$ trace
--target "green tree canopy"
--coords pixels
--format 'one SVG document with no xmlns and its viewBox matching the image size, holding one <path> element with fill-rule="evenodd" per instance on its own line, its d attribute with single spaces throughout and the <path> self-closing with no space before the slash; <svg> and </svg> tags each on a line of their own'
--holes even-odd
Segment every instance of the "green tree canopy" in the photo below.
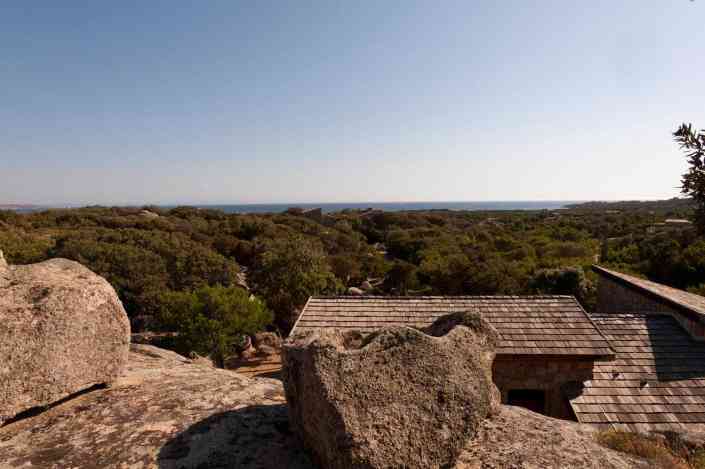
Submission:
<svg viewBox="0 0 705 469">
<path fill-rule="evenodd" d="M 275 313 L 277 325 L 287 332 L 292 328 L 299 312 L 310 296 L 320 294 L 335 294 L 342 288 L 332 271 L 320 242 L 300 235 L 295 235 L 283 238 L 270 240 L 263 244 L 257 257 L 251 278 L 255 291 L 264 298 L 269 306 Z"/>
<path fill-rule="evenodd" d="M 543 269 L 536 272 L 531 282 L 531 286 L 537 293 L 546 294 L 571 295 L 576 297 L 582 303 L 587 303 L 593 292 L 594 288 L 581 267 L 565 267 L 567 268 L 547 269 Z"/>
<path fill-rule="evenodd" d="M 398 295 L 405 295 L 409 294 L 409 291 L 418 287 L 419 285 L 417 273 L 418 269 L 414 264 L 402 260 L 398 260 L 393 263 L 384 280 L 384 285 L 387 290 Z"/>
<path fill-rule="evenodd" d="M 243 343 L 247 336 L 264 329 L 273 320 L 273 315 L 260 300 L 250 296 L 244 289 L 237 287 L 203 286 L 193 291 L 170 291 L 162 294 L 162 309 L 158 318 L 160 325 L 163 329 L 179 333 L 175 344 L 178 352 L 187 355 L 192 352 L 211 357 L 218 366 L 223 366 L 224 360 L 233 353 L 235 348 Z"/>
</svg>

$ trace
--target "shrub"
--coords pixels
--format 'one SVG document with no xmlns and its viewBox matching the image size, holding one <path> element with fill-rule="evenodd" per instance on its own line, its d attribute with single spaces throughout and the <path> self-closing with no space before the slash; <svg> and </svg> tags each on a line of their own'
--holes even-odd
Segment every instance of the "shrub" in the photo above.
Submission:
<svg viewBox="0 0 705 469">
<path fill-rule="evenodd" d="M 400 260 L 394 262 L 390 270 L 388 271 L 384 281 L 384 287 L 388 290 L 400 295 L 407 295 L 409 291 L 418 288 L 419 284 L 417 274 L 417 268 L 413 264 Z"/>
<path fill-rule="evenodd" d="M 42 261 L 48 258 L 48 253 L 54 242 L 49 238 L 25 233 L 21 231 L 4 230 L 2 224 L 0 224 L 0 250 L 2 250 L 9 263 L 14 264 L 28 264 Z"/>
<path fill-rule="evenodd" d="M 179 333 L 175 343 L 176 350 L 180 353 L 187 355 L 193 352 L 211 357 L 218 366 L 222 366 L 225 360 L 237 346 L 245 342 L 246 337 L 264 329 L 272 321 L 273 316 L 263 303 L 239 287 L 204 286 L 190 292 L 167 292 L 162 295 L 161 302 L 162 308 L 158 320 L 161 328 Z"/>
<path fill-rule="evenodd" d="M 330 256 L 328 258 L 331 269 L 337 278 L 346 286 L 351 283 L 351 280 L 358 280 L 361 276 L 361 265 L 357 258 L 351 254 L 341 255 Z"/>
<path fill-rule="evenodd" d="M 641 434 L 616 430 L 608 430 L 596 434 L 596 438 L 599 444 L 611 449 L 645 459 L 659 468 L 688 469 L 691 467 L 685 460 L 675 455 L 667 445 L 661 440 Z"/>
<path fill-rule="evenodd" d="M 588 247 L 576 242 L 566 241 L 564 242 L 558 242 L 551 246 L 553 253 L 554 257 L 567 258 L 576 258 L 589 256 L 591 253 Z"/>
<path fill-rule="evenodd" d="M 570 295 L 574 296 L 584 304 L 589 297 L 594 288 L 581 267 L 568 267 L 557 269 L 545 269 L 537 271 L 533 277 L 531 283 L 532 289 L 541 294 L 549 294 Z"/>
<path fill-rule="evenodd" d="M 705 469 L 705 449 L 700 449 L 695 452 L 690 459 L 691 466 L 695 469 Z"/>
</svg>

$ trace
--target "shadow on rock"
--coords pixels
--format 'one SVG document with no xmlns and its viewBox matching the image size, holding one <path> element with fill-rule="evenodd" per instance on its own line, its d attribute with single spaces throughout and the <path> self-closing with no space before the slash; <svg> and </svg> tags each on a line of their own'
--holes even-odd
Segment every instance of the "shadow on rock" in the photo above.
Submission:
<svg viewBox="0 0 705 469">
<path fill-rule="evenodd" d="M 204 468 L 259 468 L 263 469 L 286 468 L 299 469 L 315 467 L 290 429 L 286 405 L 254 405 L 231 411 L 218 413 L 196 423 L 167 442 L 161 449 L 158 456 L 159 469 Z"/>
</svg>

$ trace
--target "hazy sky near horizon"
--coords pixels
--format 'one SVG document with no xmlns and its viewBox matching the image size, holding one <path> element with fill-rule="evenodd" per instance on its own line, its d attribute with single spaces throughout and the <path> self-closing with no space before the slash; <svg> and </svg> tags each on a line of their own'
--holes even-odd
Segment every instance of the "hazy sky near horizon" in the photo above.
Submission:
<svg viewBox="0 0 705 469">
<path fill-rule="evenodd" d="M 102 204 L 493 200 L 564 200 L 661 198 L 675 196 L 686 162 L 669 134 L 684 120 L 705 129 L 704 0 L 574 1 L 288 1 L 97 1 L 31 2 L 6 0 L 0 6 L 0 203 Z"/>
</svg>

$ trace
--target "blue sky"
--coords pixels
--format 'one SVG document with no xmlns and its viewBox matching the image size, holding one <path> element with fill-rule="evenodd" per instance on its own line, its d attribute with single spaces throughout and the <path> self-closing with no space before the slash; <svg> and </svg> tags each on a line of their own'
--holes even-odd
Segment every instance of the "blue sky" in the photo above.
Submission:
<svg viewBox="0 0 705 469">
<path fill-rule="evenodd" d="M 491 1 L 251 2 L 223 1 L 27 2 L 0 2 L 0 203 L 106 204 L 491 200 L 558 200 L 658 198 L 675 196 L 685 161 L 669 134 L 684 120 L 705 128 L 704 1 Z"/>
</svg>

